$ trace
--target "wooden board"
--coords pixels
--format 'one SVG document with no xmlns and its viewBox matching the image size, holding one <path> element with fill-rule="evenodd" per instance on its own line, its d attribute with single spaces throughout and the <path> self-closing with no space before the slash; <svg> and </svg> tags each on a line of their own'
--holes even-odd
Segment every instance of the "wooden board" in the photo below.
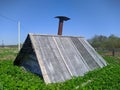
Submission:
<svg viewBox="0 0 120 90">
<path fill-rule="evenodd" d="M 37 47 L 38 50 L 47 73 L 49 79 L 51 83 L 58 82 L 62 82 L 73 77 L 74 76 L 82 76 L 87 72 L 96 68 L 102 67 L 106 65 L 106 64 L 103 59 L 103 58 L 98 55 L 90 45 L 88 45 L 89 43 L 82 38 L 78 37 L 62 37 L 58 36 L 37 35 L 33 35 L 33 37 L 36 42 L 35 47 Z M 44 73 L 43 74 L 44 76 Z"/>
</svg>

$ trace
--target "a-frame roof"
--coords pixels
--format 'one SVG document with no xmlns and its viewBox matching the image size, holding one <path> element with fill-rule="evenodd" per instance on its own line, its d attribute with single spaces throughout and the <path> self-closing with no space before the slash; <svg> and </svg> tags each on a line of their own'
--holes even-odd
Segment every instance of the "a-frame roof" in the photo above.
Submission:
<svg viewBox="0 0 120 90">
<path fill-rule="evenodd" d="M 62 82 L 66 80 L 70 79 L 74 76 L 83 76 L 86 72 L 99 68 L 103 67 L 107 65 L 103 58 L 98 54 L 84 38 L 80 37 L 67 36 L 51 35 L 43 35 L 29 34 L 20 52 L 16 58 L 14 62 L 15 65 L 20 65 L 21 62 L 23 62 L 25 55 L 30 54 L 36 55 L 35 56 L 41 70 L 43 78 L 45 81 L 47 83 Z"/>
</svg>

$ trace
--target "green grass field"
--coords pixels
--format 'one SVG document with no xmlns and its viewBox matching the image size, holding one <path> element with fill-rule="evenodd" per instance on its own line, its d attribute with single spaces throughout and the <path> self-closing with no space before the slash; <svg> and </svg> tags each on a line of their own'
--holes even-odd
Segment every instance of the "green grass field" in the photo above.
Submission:
<svg viewBox="0 0 120 90">
<path fill-rule="evenodd" d="M 120 90 L 120 57 L 115 57 L 105 56 L 104 59 L 108 62 L 108 66 L 105 67 L 101 69 L 97 69 L 88 73 L 83 77 L 73 77 L 73 79 L 67 81 L 62 83 L 50 84 L 46 85 L 42 79 L 35 75 L 29 72 L 26 72 L 19 67 L 13 65 L 13 62 L 17 54 L 17 48 L 0 48 L 0 90 Z"/>
</svg>

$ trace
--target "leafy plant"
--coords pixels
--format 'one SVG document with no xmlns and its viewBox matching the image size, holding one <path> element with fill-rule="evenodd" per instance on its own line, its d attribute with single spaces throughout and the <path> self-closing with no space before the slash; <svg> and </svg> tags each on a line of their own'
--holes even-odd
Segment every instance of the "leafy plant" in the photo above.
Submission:
<svg viewBox="0 0 120 90">
<path fill-rule="evenodd" d="M 33 74 L 29 72 L 26 72 L 21 68 L 17 66 L 14 66 L 13 63 L 14 58 L 11 61 L 8 57 L 8 60 L 7 58 L 2 60 L 3 57 L 7 56 L 7 54 L 5 55 L 6 52 L 2 51 L 0 55 L 4 55 L 2 56 L 0 56 L 0 90 L 120 90 L 120 58 L 118 57 L 110 57 L 108 56 L 104 57 L 107 62 L 108 62 L 108 66 L 104 67 L 100 69 L 100 68 L 90 72 L 86 74 L 82 77 L 74 77 L 70 80 L 64 81 L 66 82 L 50 84 L 46 85 L 42 79 L 36 75 Z M 13 51 L 9 51 L 8 56 L 10 53 L 15 57 L 16 53 L 12 53 L 11 52 Z M 7 49 L 7 50 L 11 50 L 9 49 Z M 6 51 L 6 48 L 5 50 Z"/>
</svg>

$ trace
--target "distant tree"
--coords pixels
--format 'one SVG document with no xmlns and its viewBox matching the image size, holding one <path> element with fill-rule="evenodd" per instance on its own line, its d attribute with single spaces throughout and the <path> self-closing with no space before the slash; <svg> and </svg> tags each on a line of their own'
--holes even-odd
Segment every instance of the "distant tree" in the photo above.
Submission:
<svg viewBox="0 0 120 90">
<path fill-rule="evenodd" d="M 108 37 L 101 35 L 96 35 L 92 38 L 88 40 L 91 45 L 95 48 L 100 49 L 107 49 L 112 51 L 112 54 L 114 57 L 115 53 L 115 49 L 116 49 L 120 48 L 120 38 L 112 34 L 113 35 L 111 35 Z"/>
<path fill-rule="evenodd" d="M 114 57 L 115 53 L 115 49 L 116 49 L 120 48 L 120 38 L 114 35 L 110 35 L 107 40 L 105 44 L 106 49 L 112 50 L 112 54 Z"/>
<path fill-rule="evenodd" d="M 107 39 L 107 37 L 102 35 L 95 35 L 93 38 L 88 40 L 91 45 L 95 48 L 104 48 L 105 47 L 104 43 Z"/>
</svg>

